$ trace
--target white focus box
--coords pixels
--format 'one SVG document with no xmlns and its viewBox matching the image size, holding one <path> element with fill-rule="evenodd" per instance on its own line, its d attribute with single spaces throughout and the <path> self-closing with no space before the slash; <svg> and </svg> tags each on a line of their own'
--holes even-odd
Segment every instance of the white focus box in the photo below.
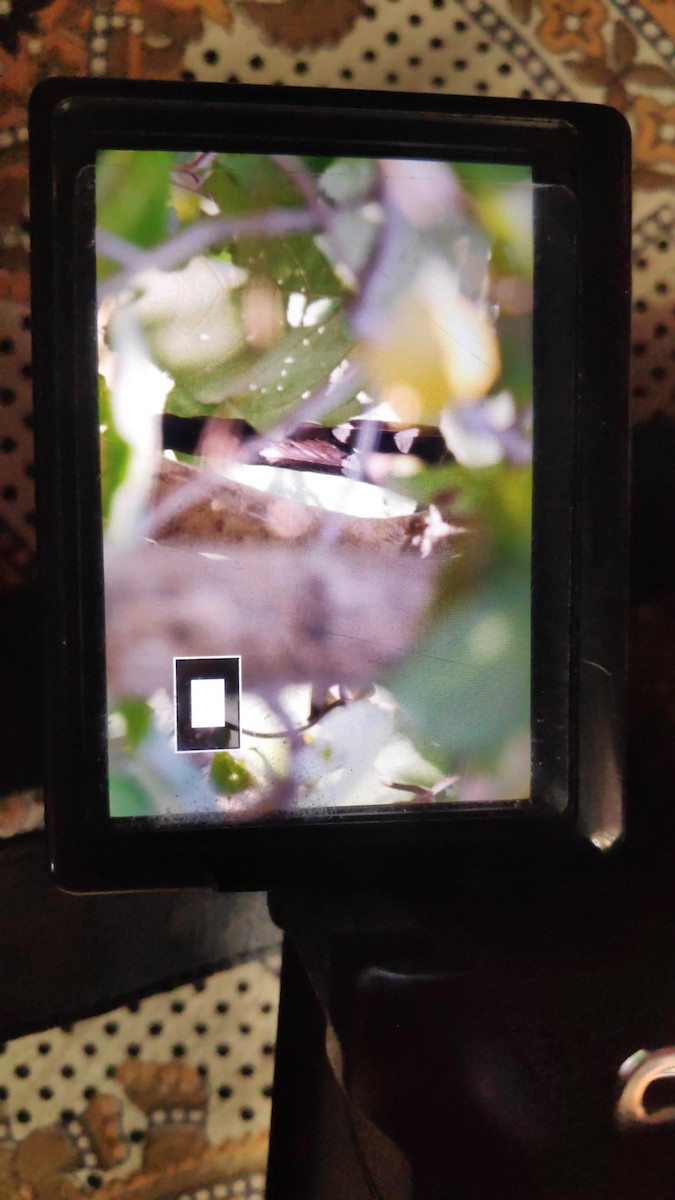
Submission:
<svg viewBox="0 0 675 1200">
<path fill-rule="evenodd" d="M 194 679 L 190 681 L 190 700 L 191 726 L 195 729 L 215 729 L 224 727 L 226 723 L 225 709 L 226 691 L 226 684 L 222 677 L 212 679 Z"/>
</svg>

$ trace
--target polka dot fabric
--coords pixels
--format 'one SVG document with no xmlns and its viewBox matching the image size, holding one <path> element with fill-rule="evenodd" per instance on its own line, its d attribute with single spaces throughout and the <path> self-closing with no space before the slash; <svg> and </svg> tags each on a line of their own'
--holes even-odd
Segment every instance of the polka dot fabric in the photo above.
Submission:
<svg viewBox="0 0 675 1200">
<path fill-rule="evenodd" d="M 182 0 L 99 0 L 91 7 L 67 0 L 0 0 L 0 499 L 0 588 L 9 588 L 32 578 L 34 548 L 28 275 L 27 142 L 26 105 L 32 87 L 41 76 L 56 74 L 291 84 L 600 102 L 613 105 L 626 114 L 634 135 L 635 235 L 635 305 L 633 402 L 635 419 L 645 419 L 659 409 L 672 413 L 675 400 L 675 349 L 672 281 L 674 264 L 672 188 L 675 180 L 674 5 L 655 0 L 475 0 L 289 0 L 199 0 L 191 7 Z"/>
<path fill-rule="evenodd" d="M 10 1161 L 20 1182 L 28 1182 L 33 1155 L 38 1162 L 48 1143 L 60 1149 L 49 1156 L 55 1166 L 45 1196 L 60 1194 L 65 1173 L 83 1196 L 95 1187 L 102 1197 L 133 1195 L 138 1200 L 182 1197 L 200 1200 L 240 1196 L 263 1199 L 278 1000 L 279 956 L 275 952 L 208 978 L 90 1019 L 14 1040 L 0 1048 L 0 1169 Z"/>
</svg>

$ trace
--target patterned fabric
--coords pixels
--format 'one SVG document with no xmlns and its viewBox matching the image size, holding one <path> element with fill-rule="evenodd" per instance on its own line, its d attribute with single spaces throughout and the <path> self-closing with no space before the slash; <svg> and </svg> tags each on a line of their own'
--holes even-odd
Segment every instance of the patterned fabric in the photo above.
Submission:
<svg viewBox="0 0 675 1200">
<path fill-rule="evenodd" d="M 236 1197 L 263 1200 L 278 997 L 278 956 L 273 954 L 92 1019 L 17 1039 L 0 1047 L 0 1196 L 5 1200 L 79 1200 L 96 1192 L 102 1200 L 189 1200 L 228 1200 Z"/>
</svg>

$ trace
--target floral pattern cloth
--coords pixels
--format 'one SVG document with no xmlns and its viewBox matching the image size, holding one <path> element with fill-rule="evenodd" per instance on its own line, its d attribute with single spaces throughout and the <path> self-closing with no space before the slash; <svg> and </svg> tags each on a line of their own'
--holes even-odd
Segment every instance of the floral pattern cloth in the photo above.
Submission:
<svg viewBox="0 0 675 1200">
<path fill-rule="evenodd" d="M 207 979 L 180 986 L 104 1014 L 0 1043 L 0 1195 L 6 1200 L 83 1200 L 95 1194 L 103 1200 L 173 1200 L 176 1196 L 229 1200 L 263 1200 L 267 1154 L 279 988 L 279 954 L 273 949 L 257 959 L 242 962 Z"/>
</svg>

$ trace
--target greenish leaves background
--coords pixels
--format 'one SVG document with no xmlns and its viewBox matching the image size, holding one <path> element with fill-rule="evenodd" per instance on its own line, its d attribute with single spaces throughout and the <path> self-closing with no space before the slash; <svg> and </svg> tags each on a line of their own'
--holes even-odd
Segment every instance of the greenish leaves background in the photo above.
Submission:
<svg viewBox="0 0 675 1200">
<path fill-rule="evenodd" d="M 226 354 L 171 360 L 167 410 L 182 417 L 241 417 L 262 434 L 293 418 L 310 398 L 328 389 L 331 375 L 359 357 L 359 308 L 393 306 L 410 285 L 418 253 L 432 253 L 455 268 L 459 231 L 488 272 L 490 286 L 515 283 L 516 303 L 494 312 L 502 366 L 494 390 L 508 390 L 522 415 L 532 402 L 531 316 L 523 299 L 532 278 L 531 176 L 528 167 L 476 163 L 453 164 L 470 214 L 461 230 L 450 221 L 440 230 L 422 233 L 399 214 L 395 231 L 364 218 L 364 206 L 378 198 L 378 172 L 371 160 L 304 157 L 298 160 L 220 153 L 194 173 L 194 189 L 176 184 L 190 174 L 191 154 L 116 150 L 100 153 L 97 168 L 97 225 L 127 245 L 127 259 L 163 247 L 211 219 L 261 218 L 261 234 L 217 239 L 203 252 L 206 261 L 244 268 L 248 281 L 263 281 L 279 297 L 279 335 L 260 348 L 233 338 Z M 435 505 L 468 531 L 453 542 L 453 557 L 440 574 L 429 623 L 414 652 L 382 683 L 400 706 L 397 739 L 409 738 L 418 756 L 415 767 L 424 786 L 453 772 L 486 773 L 505 782 L 504 756 L 510 744 L 529 735 L 531 467 L 502 462 L 492 467 L 470 468 L 453 463 L 421 465 L 415 474 L 386 481 L 422 506 Z M 170 751 L 145 699 L 116 698 L 113 708 L 125 731 L 112 747 L 110 788 L 111 810 L 121 817 L 200 806 L 217 810 L 218 797 L 236 797 L 258 786 L 242 755 L 221 751 L 199 769 Z M 102 429 L 102 494 L 104 521 L 129 470 L 132 451 L 116 430 L 109 391 L 100 379 L 99 410 Z M 339 413 L 320 412 L 320 419 L 330 425 L 362 411 L 356 385 L 340 398 Z M 98 256 L 98 280 L 110 282 L 131 263 Z M 295 295 L 307 306 L 324 301 L 321 315 L 305 324 L 303 310 L 291 321 L 289 302 Z M 244 283 L 222 298 L 242 323 Z M 389 233 L 389 253 L 380 279 L 367 276 Z M 284 229 L 285 214 L 307 214 L 307 232 Z M 510 778 L 521 797 L 527 795 L 527 762 Z M 347 710 L 332 718 L 335 727 L 349 719 Z M 152 358 L 153 331 L 142 330 Z M 179 272 L 190 254 L 167 269 Z M 391 801 L 411 798 L 392 790 Z M 195 322 L 195 339 L 207 327 Z"/>
</svg>

